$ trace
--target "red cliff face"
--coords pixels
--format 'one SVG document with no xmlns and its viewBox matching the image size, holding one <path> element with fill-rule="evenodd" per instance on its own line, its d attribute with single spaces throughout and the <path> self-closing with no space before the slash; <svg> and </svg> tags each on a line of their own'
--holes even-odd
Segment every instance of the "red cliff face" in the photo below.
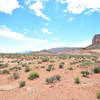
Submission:
<svg viewBox="0 0 100 100">
<path fill-rule="evenodd" d="M 92 41 L 92 45 L 99 44 L 100 44 L 100 34 L 96 34 L 98 35 L 95 35 Z"/>
</svg>

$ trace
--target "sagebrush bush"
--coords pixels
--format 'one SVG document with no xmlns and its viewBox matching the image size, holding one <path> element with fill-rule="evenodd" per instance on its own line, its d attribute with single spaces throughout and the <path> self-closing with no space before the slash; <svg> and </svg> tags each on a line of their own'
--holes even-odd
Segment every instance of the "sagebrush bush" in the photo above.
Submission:
<svg viewBox="0 0 100 100">
<path fill-rule="evenodd" d="M 31 71 L 31 68 L 28 66 L 25 67 L 25 72 L 27 72 Z"/>
<path fill-rule="evenodd" d="M 21 67 L 16 66 L 9 69 L 12 70 L 17 70 L 15 71 L 21 70 Z"/>
<path fill-rule="evenodd" d="M 19 84 L 20 89 L 21 88 L 25 86 L 26 84 L 26 82 L 24 81 L 20 81 Z"/>
<path fill-rule="evenodd" d="M 42 58 L 42 62 L 48 62 L 49 60 L 49 58 L 45 57 L 47 58 Z"/>
<path fill-rule="evenodd" d="M 94 67 L 93 70 L 94 73 L 100 73 L 100 66 L 96 66 L 98 67 Z"/>
<path fill-rule="evenodd" d="M 39 73 L 35 72 L 31 72 L 29 75 L 28 79 L 32 80 L 38 78 L 39 77 Z"/>
<path fill-rule="evenodd" d="M 16 80 L 17 79 L 21 76 L 18 75 L 20 74 L 16 72 L 14 73 L 13 74 L 12 78 Z"/>
<path fill-rule="evenodd" d="M 3 68 L 8 67 L 8 63 L 4 64 L 0 64 L 0 68 Z"/>
<path fill-rule="evenodd" d="M 63 62 L 59 63 L 59 68 L 61 68 L 61 70 L 64 66 L 65 64 L 66 63 Z"/>
<path fill-rule="evenodd" d="M 45 70 L 49 71 L 54 70 L 54 68 L 52 64 L 49 64 L 47 69 Z"/>
<path fill-rule="evenodd" d="M 67 68 L 70 70 L 74 70 L 74 68 L 72 67 Z"/>
<path fill-rule="evenodd" d="M 97 98 L 100 99 L 100 93 L 99 91 L 96 95 Z"/>
<path fill-rule="evenodd" d="M 86 77 L 90 74 L 89 71 L 81 71 L 82 76 L 85 77 Z"/>
<path fill-rule="evenodd" d="M 61 77 L 60 75 L 54 75 L 54 76 L 47 78 L 46 79 L 46 83 L 51 84 L 49 83 L 53 83 L 57 81 L 60 81 Z"/>
<path fill-rule="evenodd" d="M 80 78 L 78 77 L 77 76 L 74 80 L 76 84 L 80 84 Z"/>
<path fill-rule="evenodd" d="M 1 72 L 4 74 L 10 74 L 10 71 L 6 69 Z"/>
</svg>

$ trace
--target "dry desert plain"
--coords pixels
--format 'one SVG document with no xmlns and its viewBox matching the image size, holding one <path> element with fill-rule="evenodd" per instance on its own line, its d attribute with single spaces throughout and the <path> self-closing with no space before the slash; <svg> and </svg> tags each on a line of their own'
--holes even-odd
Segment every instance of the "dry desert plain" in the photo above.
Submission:
<svg viewBox="0 0 100 100">
<path fill-rule="evenodd" d="M 100 56 L 92 54 L 81 54 L 83 53 L 77 54 L 56 54 L 43 53 L 39 54 L 1 54 L 0 57 L 0 100 L 99 100 L 100 98 Z"/>
</svg>

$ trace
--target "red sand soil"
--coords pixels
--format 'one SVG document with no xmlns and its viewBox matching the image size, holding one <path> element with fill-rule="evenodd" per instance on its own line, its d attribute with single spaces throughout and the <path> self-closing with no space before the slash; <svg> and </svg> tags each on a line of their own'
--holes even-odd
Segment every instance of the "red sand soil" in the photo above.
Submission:
<svg viewBox="0 0 100 100">
<path fill-rule="evenodd" d="M 96 93 L 99 92 L 100 92 L 100 74 L 90 74 L 88 78 L 80 76 L 80 71 L 81 71 L 85 68 L 76 67 L 76 65 L 71 65 L 75 67 L 75 69 L 73 70 L 68 70 L 68 67 L 71 66 L 69 63 L 74 60 L 72 59 L 67 59 L 63 60 L 55 59 L 54 66 L 55 64 L 55 70 L 54 70 L 50 72 L 46 71 L 47 65 L 50 63 L 46 62 L 41 64 L 32 64 L 30 65 L 31 67 L 36 66 L 38 66 L 38 68 L 32 70 L 39 73 L 40 75 L 40 77 L 36 79 L 32 80 L 28 80 L 27 78 L 30 73 L 31 72 L 24 72 L 24 68 L 21 69 L 23 70 L 18 71 L 20 74 L 20 78 L 16 80 L 11 80 L 9 77 L 11 76 L 4 74 L 0 75 L 0 87 L 4 87 L 2 86 L 8 86 L 8 91 L 7 89 L 2 90 L 1 88 L 0 89 L 0 100 L 98 100 L 96 97 Z M 58 82 L 51 84 L 47 85 L 45 81 L 45 79 L 51 76 L 55 75 L 56 74 L 62 75 L 61 76 L 61 80 Z M 20 80 L 25 80 L 26 82 L 26 86 L 22 88 L 19 88 L 19 81 L 22 81 Z M 65 62 L 65 65 L 63 69 L 59 69 L 58 66 L 59 62 L 63 62 L 61 61 Z M 80 77 L 81 81 L 81 83 L 80 84 L 76 84 L 73 79 L 77 77 Z M 17 64 L 10 64 L 10 68 L 11 67 Z M 91 64 L 88 68 L 90 70 L 92 66 Z M 45 66 L 45 68 L 41 68 L 41 66 Z M 11 88 L 11 86 L 14 87 L 16 88 Z M 8 58 L 7 60 L 9 60 Z"/>
</svg>

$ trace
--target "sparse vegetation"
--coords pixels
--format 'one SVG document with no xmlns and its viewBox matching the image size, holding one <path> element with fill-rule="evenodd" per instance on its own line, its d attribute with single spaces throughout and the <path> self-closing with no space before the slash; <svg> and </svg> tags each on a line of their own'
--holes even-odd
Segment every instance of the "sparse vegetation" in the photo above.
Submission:
<svg viewBox="0 0 100 100">
<path fill-rule="evenodd" d="M 55 75 L 51 77 L 46 79 L 46 83 L 48 84 L 53 83 L 57 81 L 60 81 L 61 77 L 60 75 Z"/>
<path fill-rule="evenodd" d="M 1 72 L 4 74 L 10 74 L 10 71 L 6 69 Z"/>
<path fill-rule="evenodd" d="M 80 84 L 80 78 L 78 77 L 77 76 L 74 80 L 76 84 Z"/>
<path fill-rule="evenodd" d="M 25 72 L 29 72 L 31 69 L 29 66 L 25 66 Z"/>
<path fill-rule="evenodd" d="M 62 63 L 59 63 L 59 68 L 62 69 L 64 67 L 65 63 L 64 62 L 60 62 Z"/>
<path fill-rule="evenodd" d="M 19 84 L 20 89 L 21 88 L 25 86 L 26 84 L 26 82 L 24 81 L 20 81 Z"/>
<path fill-rule="evenodd" d="M 54 68 L 52 64 L 49 64 L 47 69 L 45 70 L 49 71 L 54 70 Z"/>
<path fill-rule="evenodd" d="M 90 75 L 89 71 L 81 71 L 82 76 L 84 77 L 88 77 L 89 73 Z"/>
<path fill-rule="evenodd" d="M 74 68 L 72 67 L 68 67 L 69 70 L 74 70 Z"/>
<path fill-rule="evenodd" d="M 28 79 L 32 80 L 38 78 L 39 76 L 40 75 L 36 72 L 31 72 L 29 75 Z"/>
<path fill-rule="evenodd" d="M 97 66 L 93 68 L 93 72 L 96 73 L 100 73 L 100 66 Z"/>
<path fill-rule="evenodd" d="M 100 99 L 100 93 L 99 91 L 96 95 L 97 98 Z"/>
<path fill-rule="evenodd" d="M 17 79 L 21 76 L 18 75 L 20 74 L 16 72 L 14 73 L 13 74 L 12 78 L 16 80 Z"/>
<path fill-rule="evenodd" d="M 0 68 L 4 68 L 8 67 L 8 63 L 4 64 L 0 64 Z"/>
</svg>

